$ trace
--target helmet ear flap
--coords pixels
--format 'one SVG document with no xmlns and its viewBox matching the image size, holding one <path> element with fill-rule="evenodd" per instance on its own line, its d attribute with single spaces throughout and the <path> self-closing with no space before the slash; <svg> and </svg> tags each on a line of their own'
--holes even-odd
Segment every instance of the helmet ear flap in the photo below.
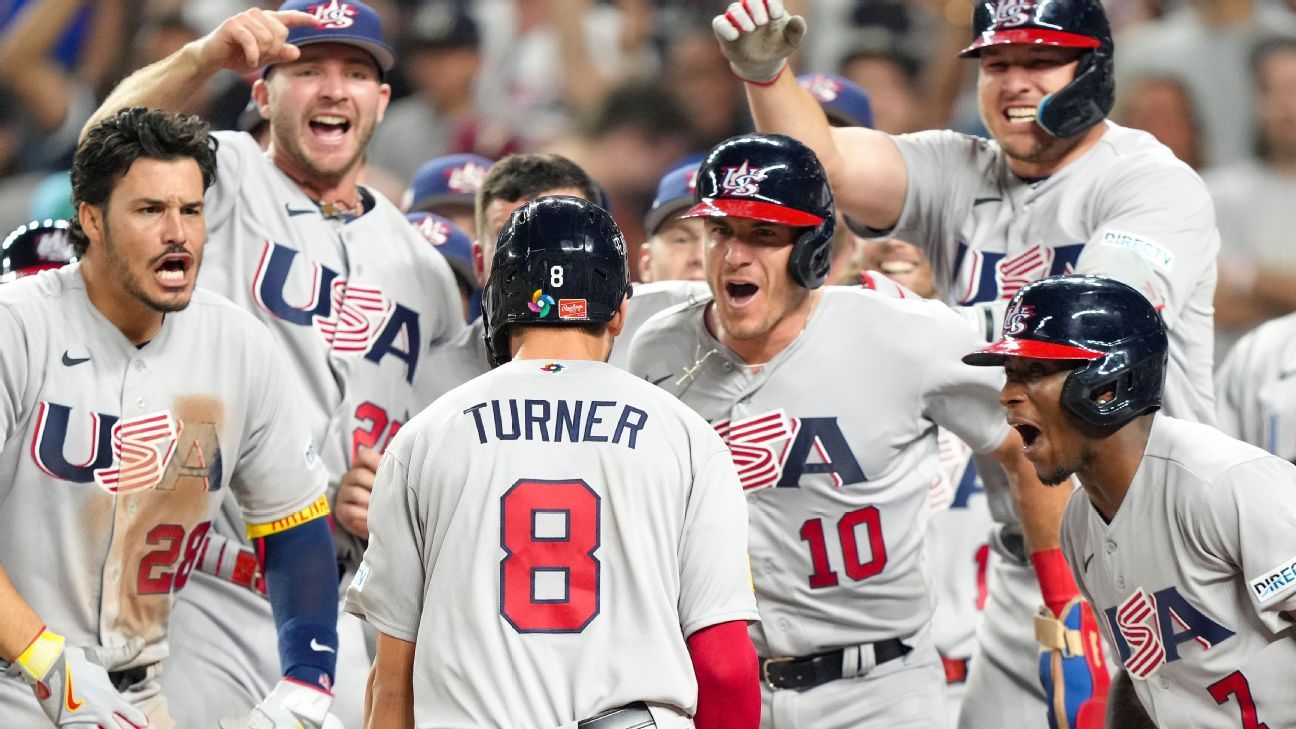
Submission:
<svg viewBox="0 0 1296 729">
<path fill-rule="evenodd" d="M 1071 83 L 1045 98 L 1039 105 L 1036 121 L 1047 133 L 1055 137 L 1066 138 L 1078 136 L 1105 119 L 1114 105 L 1115 93 L 1112 63 L 1112 50 L 1110 44 L 1104 44 L 1097 49 L 1087 52 L 1077 64 L 1075 78 Z"/>
<path fill-rule="evenodd" d="M 789 270 L 792 280 L 797 284 L 808 289 L 816 289 L 824 285 L 832 263 L 831 245 L 835 230 L 835 216 L 829 216 L 819 225 L 806 230 L 794 241 L 791 255 L 789 259 Z"/>
</svg>

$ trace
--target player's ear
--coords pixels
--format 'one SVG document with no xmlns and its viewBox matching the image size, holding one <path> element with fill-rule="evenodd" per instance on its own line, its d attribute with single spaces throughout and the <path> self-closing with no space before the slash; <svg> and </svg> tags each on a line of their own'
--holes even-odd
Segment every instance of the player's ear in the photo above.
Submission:
<svg viewBox="0 0 1296 729">
<path fill-rule="evenodd" d="M 268 87 L 264 78 L 259 78 L 254 83 L 251 92 L 251 97 L 256 104 L 261 116 L 266 119 L 270 119 L 270 113 L 268 93 Z"/>
<path fill-rule="evenodd" d="M 379 96 L 375 124 L 380 122 L 384 119 L 386 110 L 389 104 L 391 97 L 391 89 L 390 85 L 384 83 L 379 86 Z"/>
<path fill-rule="evenodd" d="M 623 299 L 616 313 L 608 323 L 608 331 L 615 337 L 619 335 L 624 329 L 627 305 L 629 295 L 627 294 Z"/>
<path fill-rule="evenodd" d="M 103 210 L 99 207 L 83 201 L 78 205 L 77 214 L 80 225 L 87 239 L 93 244 L 97 245 L 104 237 Z"/>
<path fill-rule="evenodd" d="M 640 281 L 644 283 L 651 283 L 650 269 L 651 261 L 651 238 L 640 246 L 639 277 Z"/>
<path fill-rule="evenodd" d="M 471 246 L 472 254 L 472 261 L 474 270 L 480 286 L 484 286 L 486 277 L 484 267 L 484 250 L 482 245 L 479 240 L 474 239 Z"/>
</svg>

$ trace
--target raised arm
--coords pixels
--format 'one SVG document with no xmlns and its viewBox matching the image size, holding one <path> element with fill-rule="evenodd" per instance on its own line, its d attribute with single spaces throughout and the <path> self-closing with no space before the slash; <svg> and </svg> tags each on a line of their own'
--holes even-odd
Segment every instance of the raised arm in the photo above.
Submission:
<svg viewBox="0 0 1296 729">
<path fill-rule="evenodd" d="M 121 82 L 88 121 L 82 132 L 120 109 L 135 106 L 147 106 L 175 112 L 214 74 L 225 68 L 244 74 L 271 64 L 295 60 L 300 54 L 299 49 L 286 43 L 289 27 L 312 25 L 317 22 L 313 16 L 299 11 L 266 11 L 254 8 L 226 19 L 219 27 L 207 35 L 186 45 L 171 55 L 134 73 Z"/>
<path fill-rule="evenodd" d="M 816 153 L 830 178 L 839 211 L 879 231 L 891 228 L 899 219 L 908 186 L 908 176 L 903 157 L 888 134 L 865 128 L 831 128 L 818 102 L 786 72 L 789 57 L 796 51 L 807 29 L 803 17 L 788 14 L 780 0 L 748 0 L 730 5 L 726 12 L 713 20 L 713 28 L 734 73 L 744 80 L 753 117 L 759 131 L 783 134 L 799 139 Z"/>
</svg>

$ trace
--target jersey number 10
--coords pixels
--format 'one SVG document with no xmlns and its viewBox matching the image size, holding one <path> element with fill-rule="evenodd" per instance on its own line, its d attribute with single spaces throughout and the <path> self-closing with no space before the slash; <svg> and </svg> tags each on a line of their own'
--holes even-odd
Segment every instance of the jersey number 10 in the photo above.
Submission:
<svg viewBox="0 0 1296 729">
<path fill-rule="evenodd" d="M 858 582 L 878 574 L 885 568 L 887 557 L 880 521 L 880 511 L 875 505 L 845 513 L 837 522 L 837 531 L 847 577 Z M 838 573 L 831 568 L 825 538 L 824 519 L 816 517 L 803 522 L 799 537 L 809 545 L 813 571 L 809 578 L 809 585 L 813 590 L 839 585 Z M 865 526 L 870 548 L 870 559 L 862 560 L 856 530 L 861 525 Z"/>
<path fill-rule="evenodd" d="M 601 500 L 597 493 L 581 480 L 552 481 L 524 478 L 518 481 L 501 496 L 501 544 L 506 554 L 500 564 L 500 614 L 520 633 L 579 633 L 598 615 L 600 602 L 600 561 L 593 555 L 600 545 Z"/>
</svg>

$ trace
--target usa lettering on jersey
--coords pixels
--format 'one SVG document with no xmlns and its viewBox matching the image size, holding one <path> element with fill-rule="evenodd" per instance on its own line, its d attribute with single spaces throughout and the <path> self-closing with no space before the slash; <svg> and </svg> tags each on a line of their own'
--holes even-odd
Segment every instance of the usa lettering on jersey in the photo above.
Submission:
<svg viewBox="0 0 1296 729">
<path fill-rule="evenodd" d="M 312 327 L 331 350 L 339 353 L 361 356 L 377 364 L 388 355 L 404 363 L 407 382 L 412 382 L 421 352 L 418 314 L 402 304 L 392 301 L 379 286 L 354 282 L 318 262 L 311 262 L 313 272 L 309 300 L 299 305 L 289 303 L 285 297 L 285 288 L 299 251 L 267 240 L 252 284 L 253 296 L 259 307 L 271 315 L 290 324 Z"/>
<path fill-rule="evenodd" d="M 1010 256 L 1003 252 L 985 251 L 971 248 L 959 241 L 955 255 L 954 266 L 956 301 L 962 305 L 966 305 L 1011 298 L 1020 288 L 1033 281 L 1051 276 L 1074 273 L 1075 266 L 1085 244 L 1080 243 L 1050 247 L 1037 244 Z"/>
<path fill-rule="evenodd" d="M 112 443 L 116 466 L 105 469 L 99 469 L 94 472 L 95 482 L 108 493 L 126 494 L 153 488 L 158 486 L 174 452 L 180 429 L 169 411 L 122 420 L 114 427 Z"/>
<path fill-rule="evenodd" d="M 1127 670 L 1133 678 L 1144 680 L 1151 677 L 1165 664 L 1180 660 L 1180 646 L 1190 640 L 1205 651 L 1233 636 L 1234 632 L 1205 615 L 1184 598 L 1173 585 L 1150 593 L 1140 586 L 1117 606 L 1107 608 L 1104 612 L 1119 654 Z"/>
<path fill-rule="evenodd" d="M 839 427 L 836 418 L 790 418 L 782 408 L 766 413 L 734 421 L 726 420 L 715 423 L 713 427 L 730 449 L 744 492 L 773 487 L 799 487 L 803 474 L 826 474 L 834 488 L 867 480 Z M 812 449 L 818 460 L 811 461 Z"/>
</svg>

